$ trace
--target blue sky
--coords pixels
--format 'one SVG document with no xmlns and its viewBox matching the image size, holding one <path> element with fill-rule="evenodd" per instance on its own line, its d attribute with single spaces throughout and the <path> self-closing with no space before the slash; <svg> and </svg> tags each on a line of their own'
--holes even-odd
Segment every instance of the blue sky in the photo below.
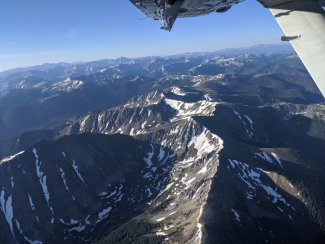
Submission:
<svg viewBox="0 0 325 244">
<path fill-rule="evenodd" d="M 0 0 L 0 71 L 16 67 L 28 66 L 48 62 L 58 62 L 62 61 L 73 62 L 93 60 L 105 58 L 115 58 L 120 56 L 135 57 L 154 55 L 165 55 L 193 51 L 211 51 L 231 47 L 238 47 L 264 43 L 278 43 L 282 33 L 269 11 L 265 9 L 255 0 L 247 0 L 235 6 L 227 12 L 222 14 L 214 14 L 194 18 L 178 19 L 171 33 L 160 30 L 160 22 L 153 21 L 147 18 L 127 0 Z"/>
</svg>

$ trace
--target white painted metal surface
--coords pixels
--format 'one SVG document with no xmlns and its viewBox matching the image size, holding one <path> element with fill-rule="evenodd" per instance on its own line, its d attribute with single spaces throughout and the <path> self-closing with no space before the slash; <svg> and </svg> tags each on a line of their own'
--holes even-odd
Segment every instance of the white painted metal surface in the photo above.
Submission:
<svg viewBox="0 0 325 244">
<path fill-rule="evenodd" d="M 301 37 L 290 41 L 299 56 L 325 98 L 325 16 L 324 11 L 320 6 L 317 0 L 297 0 L 288 2 L 270 9 L 286 36 L 301 36 Z"/>
</svg>

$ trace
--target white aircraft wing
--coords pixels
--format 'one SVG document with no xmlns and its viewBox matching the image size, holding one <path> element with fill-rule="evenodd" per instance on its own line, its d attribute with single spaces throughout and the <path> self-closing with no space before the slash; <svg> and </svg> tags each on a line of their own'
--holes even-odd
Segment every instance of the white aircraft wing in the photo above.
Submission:
<svg viewBox="0 0 325 244">
<path fill-rule="evenodd" d="M 269 8 L 285 34 L 285 36 L 281 40 L 290 41 L 302 61 L 317 85 L 324 97 L 325 97 L 325 13 L 318 0 L 265 0 L 261 1 L 264 6 Z"/>
</svg>

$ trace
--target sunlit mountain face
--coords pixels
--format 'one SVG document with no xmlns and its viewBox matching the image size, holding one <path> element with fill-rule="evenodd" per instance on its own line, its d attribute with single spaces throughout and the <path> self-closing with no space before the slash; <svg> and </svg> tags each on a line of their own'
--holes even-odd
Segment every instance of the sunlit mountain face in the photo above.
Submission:
<svg viewBox="0 0 325 244">
<path fill-rule="evenodd" d="M 135 59 L 122 58 L 114 60 L 103 60 L 80 64 L 48 64 L 0 73 L 0 243 L 253 243 L 322 243 L 325 239 L 325 164 L 325 106 L 323 98 L 299 59 L 292 51 L 282 46 L 258 46 L 252 48 L 224 50 L 212 53 L 191 53 L 167 57 L 151 57 Z"/>
</svg>

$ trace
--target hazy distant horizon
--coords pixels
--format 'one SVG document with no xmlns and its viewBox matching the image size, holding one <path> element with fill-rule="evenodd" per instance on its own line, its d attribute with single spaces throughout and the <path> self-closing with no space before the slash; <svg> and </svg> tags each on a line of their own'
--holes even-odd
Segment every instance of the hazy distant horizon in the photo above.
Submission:
<svg viewBox="0 0 325 244">
<path fill-rule="evenodd" d="M 263 43 L 252 45 L 237 47 L 231 47 L 223 48 L 212 50 L 206 50 L 202 51 L 196 50 L 184 52 L 178 52 L 169 54 L 155 55 L 151 55 L 127 56 L 107 57 L 103 57 L 85 60 L 70 61 L 66 60 L 59 60 L 55 62 L 50 62 L 36 63 L 29 65 L 23 66 L 19 66 L 3 70 L 0 69 L 0 73 L 2 73 L 13 70 L 19 69 L 23 69 L 49 64 L 49 65 L 53 65 L 62 63 L 73 64 L 80 64 L 97 61 L 104 60 L 113 60 L 121 58 L 135 59 L 153 57 L 170 57 L 180 55 L 182 55 L 200 53 L 210 53 L 222 51 L 226 51 L 227 49 L 232 50 L 248 49 L 258 47 L 267 46 L 265 47 L 278 46 L 276 47 L 281 46 L 289 50 L 293 50 L 291 45 L 287 44 L 289 43 L 279 42 L 281 43 Z"/>
</svg>

